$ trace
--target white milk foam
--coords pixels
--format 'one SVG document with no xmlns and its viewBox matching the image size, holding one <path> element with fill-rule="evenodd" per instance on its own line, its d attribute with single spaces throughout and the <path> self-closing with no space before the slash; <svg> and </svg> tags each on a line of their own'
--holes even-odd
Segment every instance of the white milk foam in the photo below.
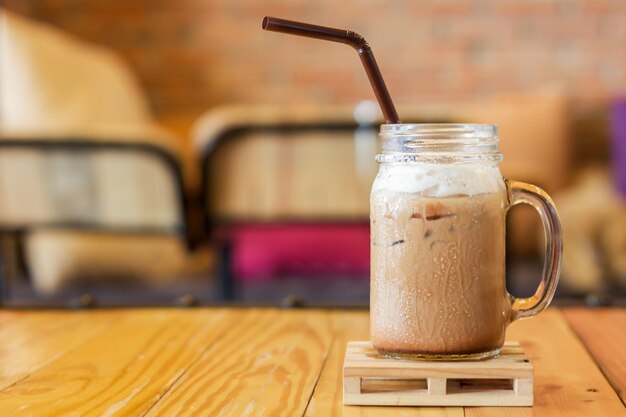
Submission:
<svg viewBox="0 0 626 417">
<path fill-rule="evenodd" d="M 422 164 L 405 164 L 399 165 L 390 164 L 381 166 L 372 188 L 372 192 L 382 191 L 418 193 L 431 197 L 445 197 L 459 195 L 465 195 L 470 196 L 485 193 L 497 193 L 502 186 L 503 179 L 497 166 L 485 166 L 485 164 L 460 164 L 456 165 Z"/>
</svg>

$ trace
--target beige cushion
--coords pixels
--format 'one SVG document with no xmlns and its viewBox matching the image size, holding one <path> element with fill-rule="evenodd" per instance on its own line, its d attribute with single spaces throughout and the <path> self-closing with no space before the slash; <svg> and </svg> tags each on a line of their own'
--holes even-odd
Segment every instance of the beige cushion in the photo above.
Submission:
<svg viewBox="0 0 626 417">
<path fill-rule="evenodd" d="M 36 131 L 64 129 L 68 126 L 90 128 L 94 125 L 109 124 L 136 124 L 149 122 L 150 116 L 147 104 L 142 93 L 127 66 L 114 54 L 104 49 L 86 43 L 51 26 L 24 18 L 4 9 L 0 9 L 0 124 L 4 130 L 20 130 L 26 127 Z"/>
<path fill-rule="evenodd" d="M 129 279 L 149 282 L 153 284 L 166 283 L 173 279 L 205 272 L 211 267 L 212 260 L 210 252 L 206 249 L 195 252 L 193 256 L 188 255 L 185 245 L 178 236 L 156 235 L 124 235 L 94 232 L 71 231 L 44 229 L 29 233 L 25 238 L 25 252 L 29 267 L 33 285 L 37 291 L 44 293 L 52 293 L 77 281 L 85 281 L 103 279 Z"/>
<path fill-rule="evenodd" d="M 145 143 L 163 148 L 177 157 L 184 151 L 179 138 L 154 123 L 147 102 L 130 69 L 115 53 L 80 40 L 49 25 L 25 18 L 0 7 L 0 139 L 75 140 Z"/>
<path fill-rule="evenodd" d="M 239 134 L 237 140 L 230 141 L 217 148 L 209 163 L 209 188 L 211 192 L 211 214 L 223 218 L 230 218 L 267 220 L 276 219 L 345 218 L 349 219 L 366 217 L 369 209 L 369 195 L 371 184 L 377 172 L 375 160 L 377 134 L 370 131 L 362 137 L 356 138 L 353 131 L 329 132 L 324 131 L 275 133 L 262 131 Z M 349 108 L 331 108 L 248 106 L 219 108 L 207 113 L 194 126 L 194 138 L 199 153 L 221 134 L 229 129 L 253 124 L 263 126 L 285 123 L 311 123 L 350 122 L 353 117 Z"/>
</svg>

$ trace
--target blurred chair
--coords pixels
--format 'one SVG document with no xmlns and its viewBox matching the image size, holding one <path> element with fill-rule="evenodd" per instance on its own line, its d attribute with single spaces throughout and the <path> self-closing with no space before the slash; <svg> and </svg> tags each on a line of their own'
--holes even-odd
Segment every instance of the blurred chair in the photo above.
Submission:
<svg viewBox="0 0 626 417">
<path fill-rule="evenodd" d="M 323 107 L 231 106 L 208 111 L 194 126 L 194 139 L 202 160 L 206 214 L 210 229 L 221 244 L 223 284 L 226 298 L 234 298 L 236 286 L 281 275 L 308 276 L 367 276 L 369 265 L 369 191 L 377 170 L 374 159 L 377 149 L 378 117 L 370 111 L 363 117 L 348 107 Z M 438 122 L 497 123 L 501 133 L 501 150 L 505 156 L 503 171 L 506 176 L 539 184 L 552 192 L 561 188 L 568 178 L 567 101 L 559 95 L 539 94 L 535 96 L 524 96 L 442 106 L 426 106 L 401 109 L 404 120 L 411 122 Z M 512 219 L 510 248 L 512 254 L 529 254 L 535 247 L 535 214 L 516 210 Z"/>
<path fill-rule="evenodd" d="M 94 141 L 93 137 L 60 139 L 14 138 L 3 136 L 0 140 L 0 232 L 19 236 L 24 246 L 26 264 L 35 289 L 41 292 L 54 292 L 70 281 L 95 277 L 116 277 L 155 280 L 175 277 L 184 270 L 187 248 L 184 192 L 180 167 L 176 158 L 165 150 L 154 145 L 138 142 Z"/>
<path fill-rule="evenodd" d="M 277 276 L 322 277 L 360 277 L 367 280 L 369 268 L 369 191 L 377 170 L 374 158 L 377 147 L 377 115 L 375 111 L 357 122 L 351 108 L 335 108 L 240 106 L 217 109 L 209 112 L 199 120 L 194 129 L 195 142 L 202 159 L 206 212 L 209 228 L 220 243 L 222 256 L 222 276 L 225 298 L 234 298 L 236 286 L 270 279 Z"/>
<path fill-rule="evenodd" d="M 42 293 L 53 293 L 72 281 L 96 278 L 129 278 L 158 282 L 186 275 L 198 263 L 188 251 L 190 242 L 187 235 L 185 185 L 187 173 L 181 163 L 183 150 L 179 139 L 154 124 L 146 102 L 129 69 L 112 53 L 85 43 L 46 25 L 34 22 L 0 9 L 0 233 L 17 237 L 25 255 L 25 263 L 35 289 Z"/>
</svg>

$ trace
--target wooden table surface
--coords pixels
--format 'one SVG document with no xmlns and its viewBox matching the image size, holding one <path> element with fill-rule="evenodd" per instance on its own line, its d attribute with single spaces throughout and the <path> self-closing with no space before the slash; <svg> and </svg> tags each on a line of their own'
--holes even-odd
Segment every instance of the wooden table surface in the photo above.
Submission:
<svg viewBox="0 0 626 417">
<path fill-rule="evenodd" d="M 165 309 L 70 311 L 0 311 L 0 416 L 259 416 L 555 416 L 625 416 L 626 358 L 626 309 L 550 309 L 534 318 L 514 323 L 508 330 L 507 339 L 520 341 L 535 367 L 535 404 L 533 408 L 510 408 L 462 407 L 444 408 L 365 407 L 342 405 L 342 365 L 346 341 L 368 339 L 368 314 L 363 311 L 346 311 L 208 308 L 183 310 Z"/>
</svg>

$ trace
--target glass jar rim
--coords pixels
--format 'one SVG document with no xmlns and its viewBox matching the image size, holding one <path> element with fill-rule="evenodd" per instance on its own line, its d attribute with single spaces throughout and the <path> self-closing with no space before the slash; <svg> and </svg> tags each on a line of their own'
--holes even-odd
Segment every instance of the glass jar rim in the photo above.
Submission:
<svg viewBox="0 0 626 417">
<path fill-rule="evenodd" d="M 411 136 L 415 139 L 430 139 L 443 140 L 450 139 L 454 140 L 471 139 L 498 140 L 498 128 L 496 124 L 455 123 L 400 123 L 398 124 L 382 124 L 380 128 L 381 135 L 388 136 Z"/>
<path fill-rule="evenodd" d="M 498 127 L 493 124 L 430 123 L 422 124 L 382 124 L 380 130 L 380 135 L 383 140 L 381 153 L 376 156 L 376 160 L 381 163 L 472 163 L 487 162 L 498 163 L 502 160 L 502 156 L 498 151 Z"/>
</svg>

